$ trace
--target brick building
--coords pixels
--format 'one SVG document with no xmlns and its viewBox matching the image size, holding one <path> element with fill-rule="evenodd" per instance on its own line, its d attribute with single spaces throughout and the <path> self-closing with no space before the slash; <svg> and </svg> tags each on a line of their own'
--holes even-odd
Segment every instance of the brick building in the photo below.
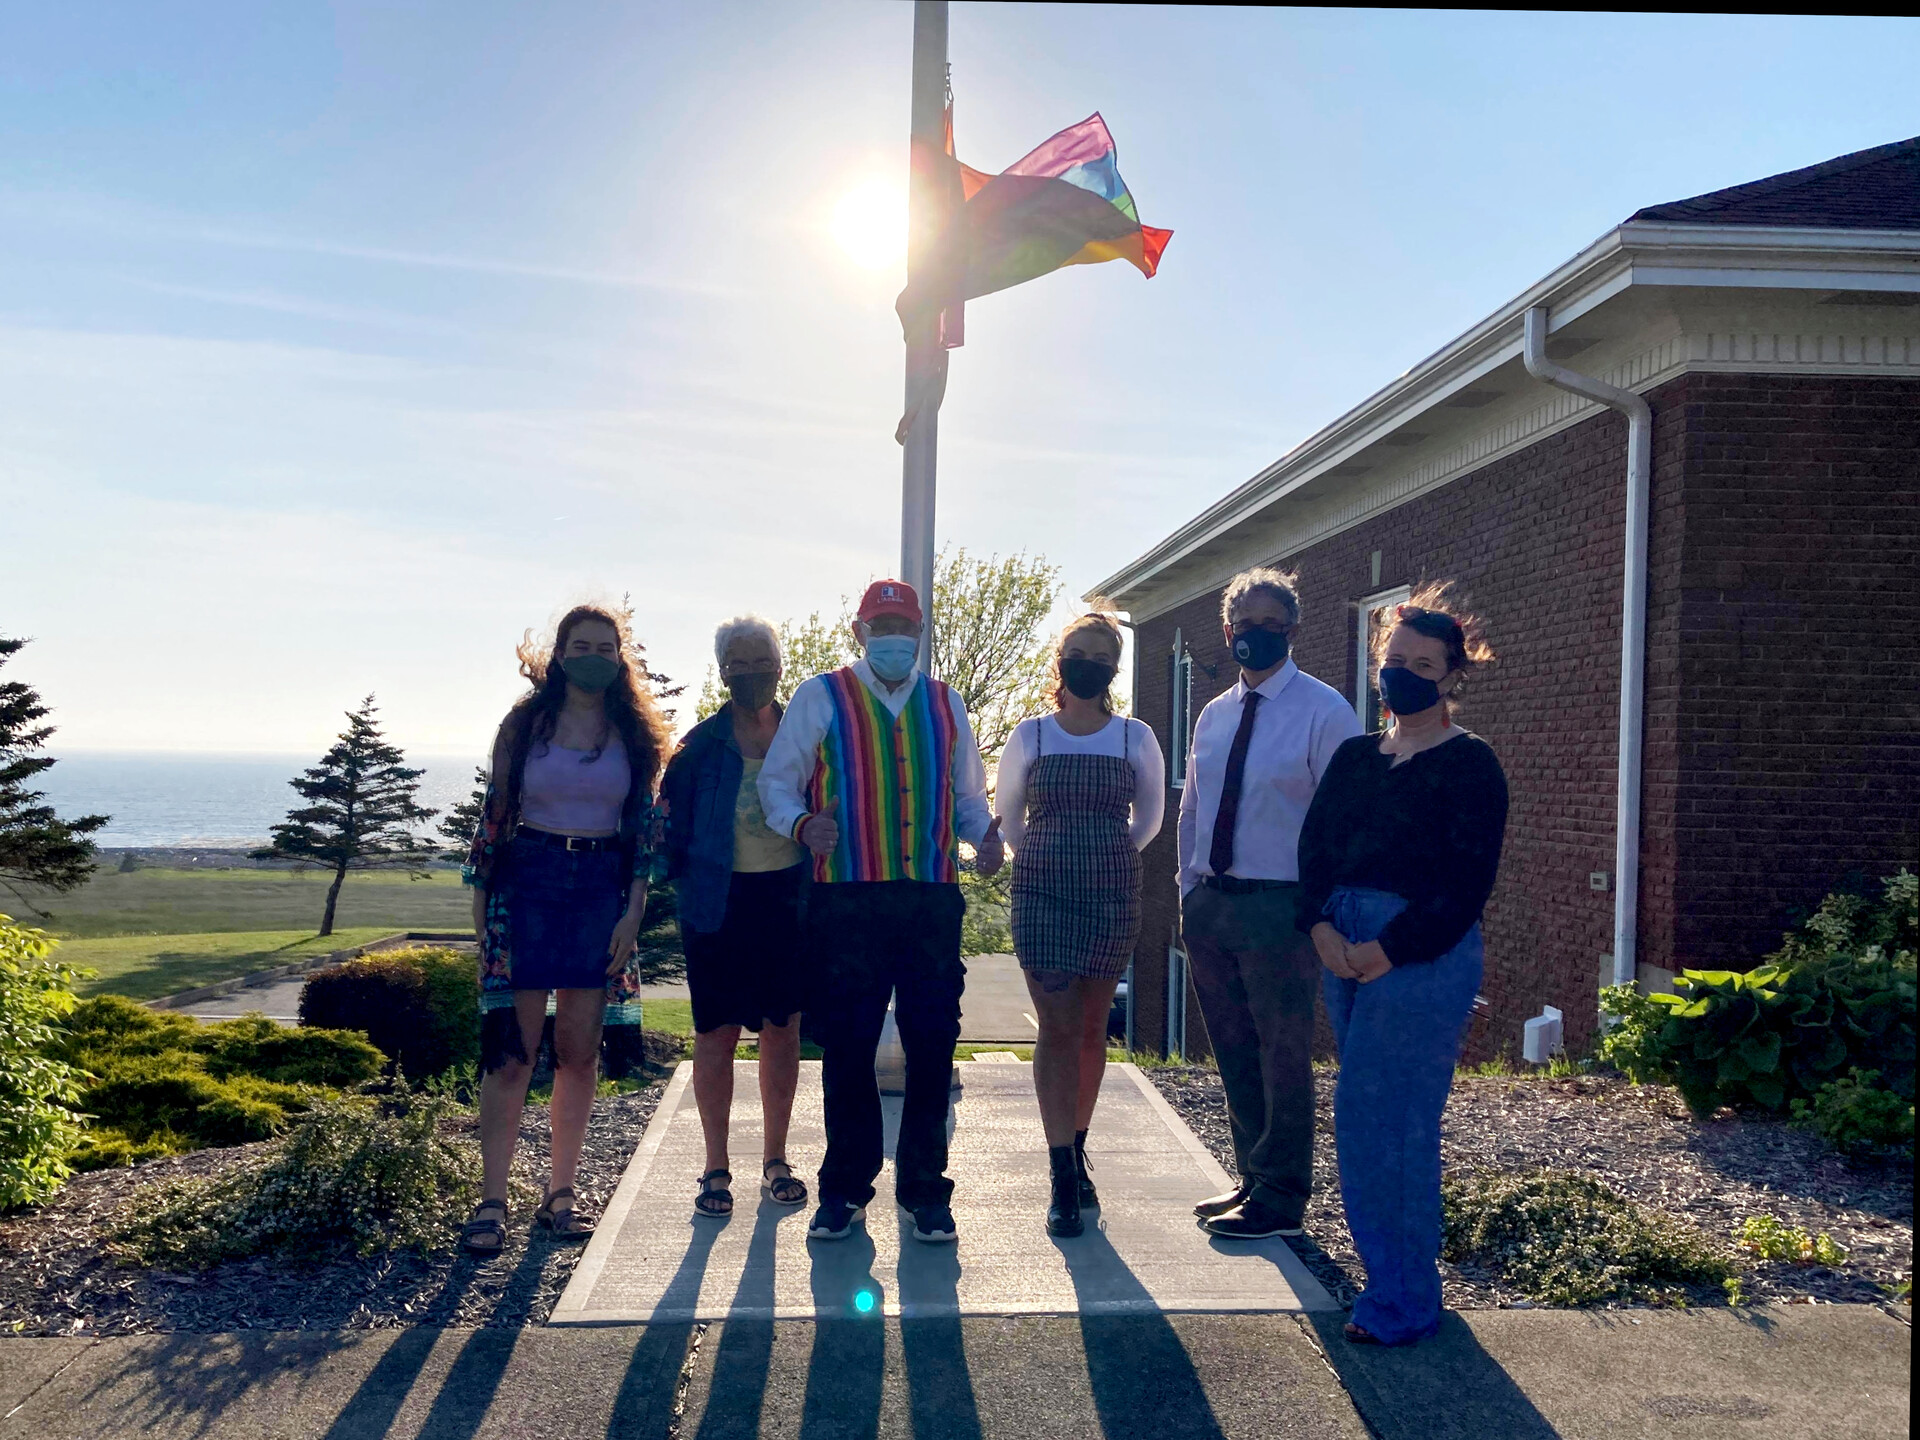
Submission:
<svg viewBox="0 0 1920 1440">
<path fill-rule="evenodd" d="M 1299 572 L 1303 613 L 1293 652 L 1302 668 L 1349 694 L 1372 728 L 1378 714 L 1364 653 L 1369 623 L 1424 579 L 1455 579 L 1485 619 L 1500 663 L 1473 683 L 1460 720 L 1494 744 L 1513 795 L 1503 867 L 1486 916 L 1488 1009 L 1469 1033 L 1470 1056 L 1518 1051 L 1522 1022 L 1548 1004 L 1565 1011 L 1569 1047 L 1582 1049 L 1596 1022 L 1596 989 L 1635 962 L 1641 983 L 1659 986 L 1678 968 L 1750 968 L 1789 923 L 1839 881 L 1915 863 L 1920 836 L 1920 138 L 1641 212 L 1215 504 L 1098 587 L 1134 620 L 1135 712 L 1158 729 L 1177 794 L 1192 717 L 1236 678 L 1218 622 L 1220 590 L 1237 569 L 1266 562 Z M 1205 1048 L 1197 1004 L 1184 1004 L 1172 823 L 1147 852 L 1146 922 L 1130 988 L 1134 1041 L 1142 1049 Z M 1629 422 L 1620 412 L 1534 377 L 1558 365 L 1642 397 L 1651 410 L 1642 618 L 1628 614 Z M 1622 707 L 1624 653 L 1644 647 L 1643 703 Z M 1638 795 L 1640 824 L 1620 843 L 1621 794 Z M 1621 856 L 1637 876 L 1637 902 L 1616 906 Z M 1525 352 L 1528 311 L 1537 327 L 1532 370 Z M 1638 723 L 1639 765 L 1624 733 Z"/>
</svg>

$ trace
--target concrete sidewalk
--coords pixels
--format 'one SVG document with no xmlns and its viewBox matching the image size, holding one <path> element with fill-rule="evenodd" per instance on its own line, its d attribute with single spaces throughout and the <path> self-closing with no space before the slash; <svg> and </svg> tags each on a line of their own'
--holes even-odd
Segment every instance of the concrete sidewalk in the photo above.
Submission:
<svg viewBox="0 0 1920 1440">
<path fill-rule="evenodd" d="M 1357 1350 L 1336 1339 L 1339 1315 L 1028 1317 L 893 1321 L 881 1319 L 555 1329 L 150 1336 L 118 1340 L 0 1340 L 0 1436 L 241 1440 L 320 1436 L 330 1440 L 545 1440 L 912 1437 L 916 1440 L 1235 1440 L 1274 1437 L 1405 1440 L 1735 1440 L 1881 1440 L 1908 1434 L 1910 1328 L 1874 1307 L 1760 1307 L 1744 1312 L 1472 1312 L 1450 1317 L 1440 1337 L 1407 1351 Z"/>
<path fill-rule="evenodd" d="M 1049 1181 L 1030 1063 L 961 1063 L 949 1113 L 957 1244 L 919 1244 L 894 1202 L 890 1163 L 877 1179 L 878 1195 L 852 1237 L 833 1243 L 807 1240 L 808 1207 L 779 1207 L 761 1192 L 756 1171 L 762 1149 L 756 1061 L 736 1061 L 731 1132 L 736 1213 L 726 1221 L 693 1217 L 692 1202 L 706 1153 L 687 1062 L 681 1063 L 552 1318 L 554 1324 L 612 1324 L 854 1317 L 868 1312 L 906 1318 L 1041 1314 L 1108 1315 L 1334 1309 L 1336 1304 L 1284 1241 L 1226 1242 L 1201 1231 L 1190 1209 L 1196 1200 L 1231 1188 L 1230 1178 L 1136 1067 L 1109 1065 L 1088 1149 L 1103 1202 L 1082 1237 L 1056 1241 L 1044 1231 Z M 803 1062 L 786 1153 L 796 1172 L 812 1180 L 825 1149 L 819 1062 Z M 886 1152 L 891 1156 L 901 1101 L 884 1099 Z"/>
</svg>

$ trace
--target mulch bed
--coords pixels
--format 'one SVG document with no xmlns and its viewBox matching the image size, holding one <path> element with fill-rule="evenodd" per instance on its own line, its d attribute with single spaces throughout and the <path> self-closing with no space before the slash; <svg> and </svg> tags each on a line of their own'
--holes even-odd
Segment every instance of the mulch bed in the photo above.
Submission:
<svg viewBox="0 0 1920 1440">
<path fill-rule="evenodd" d="M 1812 1234 L 1827 1233 L 1849 1253 L 1839 1269 L 1744 1258 L 1742 1282 L 1749 1299 L 1792 1303 L 1884 1301 L 1889 1288 L 1912 1278 L 1913 1169 L 1909 1161 L 1848 1160 L 1816 1136 L 1783 1121 L 1722 1113 L 1706 1123 L 1695 1123 L 1674 1091 L 1595 1074 L 1556 1081 L 1537 1076 L 1458 1078 L 1443 1121 L 1443 1161 L 1449 1173 L 1553 1167 L 1591 1174 L 1642 1205 L 1686 1220 L 1722 1242 L 1749 1216 L 1767 1214 Z M 1297 1251 L 1338 1301 L 1349 1303 L 1365 1279 L 1339 1201 L 1332 1109 L 1335 1071 L 1318 1071 L 1315 1189 Z M 1219 1075 L 1208 1067 L 1188 1066 L 1148 1071 L 1155 1085 L 1230 1173 L 1236 1173 Z M 1445 1303 L 1456 1310 L 1530 1304 L 1495 1275 L 1441 1262 Z"/>
<path fill-rule="evenodd" d="M 510 1327 L 544 1323 L 566 1285 L 585 1246 L 556 1243 L 524 1213 L 511 1215 L 502 1255 L 481 1262 L 463 1254 L 426 1258 L 408 1251 L 307 1265 L 263 1257 L 180 1274 L 122 1267 L 103 1253 L 99 1236 L 105 1220 L 142 1186 L 154 1180 L 218 1174 L 261 1147 L 247 1146 L 194 1152 L 125 1169 L 77 1175 L 47 1206 L 0 1222 L 0 1335 L 126 1335 L 160 1331 L 329 1330 L 431 1325 Z M 576 1182 L 584 1215 L 602 1213 L 666 1086 L 663 1078 L 640 1090 L 596 1100 Z M 537 1187 L 545 1174 L 550 1134 L 545 1106 L 526 1107 L 515 1169 Z"/>
</svg>

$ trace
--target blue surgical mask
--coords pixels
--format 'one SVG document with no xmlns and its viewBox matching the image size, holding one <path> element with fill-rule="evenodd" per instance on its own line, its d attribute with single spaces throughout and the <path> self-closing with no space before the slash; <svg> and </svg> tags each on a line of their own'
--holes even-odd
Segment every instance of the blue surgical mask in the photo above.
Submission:
<svg viewBox="0 0 1920 1440">
<path fill-rule="evenodd" d="M 889 683 L 896 683 L 903 680 L 912 672 L 918 649 L 918 639 L 912 636 L 887 635 L 868 637 L 865 649 L 866 657 L 870 666 L 879 678 Z"/>
<path fill-rule="evenodd" d="M 1396 717 L 1419 714 L 1438 704 L 1441 698 L 1437 683 L 1401 666 L 1385 666 L 1378 671 L 1379 691 L 1386 706 Z"/>
</svg>

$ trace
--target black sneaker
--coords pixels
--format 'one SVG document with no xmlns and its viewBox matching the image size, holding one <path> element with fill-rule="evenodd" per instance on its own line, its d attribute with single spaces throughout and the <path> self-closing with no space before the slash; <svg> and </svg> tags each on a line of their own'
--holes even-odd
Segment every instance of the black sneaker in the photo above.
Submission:
<svg viewBox="0 0 1920 1440">
<path fill-rule="evenodd" d="M 1256 1200 L 1250 1199 L 1237 1208 L 1207 1219 L 1203 1227 L 1210 1233 L 1224 1238 L 1255 1239 L 1277 1236 L 1299 1236 L 1304 1232 L 1300 1221 L 1289 1221 L 1278 1211 Z"/>
<path fill-rule="evenodd" d="M 1237 1208 L 1246 1202 L 1251 1193 L 1251 1187 L 1243 1185 L 1233 1190 L 1198 1202 L 1193 1208 L 1193 1214 L 1204 1219 L 1209 1219 Z"/>
<path fill-rule="evenodd" d="M 957 1237 L 957 1228 L 950 1206 L 944 1203 L 933 1203 L 912 1209 L 911 1213 L 914 1219 L 913 1238 L 919 1241 L 930 1243 L 953 1243 Z"/>
<path fill-rule="evenodd" d="M 864 1219 L 865 1207 L 842 1201 L 824 1201 L 818 1210 L 807 1231 L 809 1239 L 838 1240 L 848 1238 L 854 1222 Z"/>
</svg>

